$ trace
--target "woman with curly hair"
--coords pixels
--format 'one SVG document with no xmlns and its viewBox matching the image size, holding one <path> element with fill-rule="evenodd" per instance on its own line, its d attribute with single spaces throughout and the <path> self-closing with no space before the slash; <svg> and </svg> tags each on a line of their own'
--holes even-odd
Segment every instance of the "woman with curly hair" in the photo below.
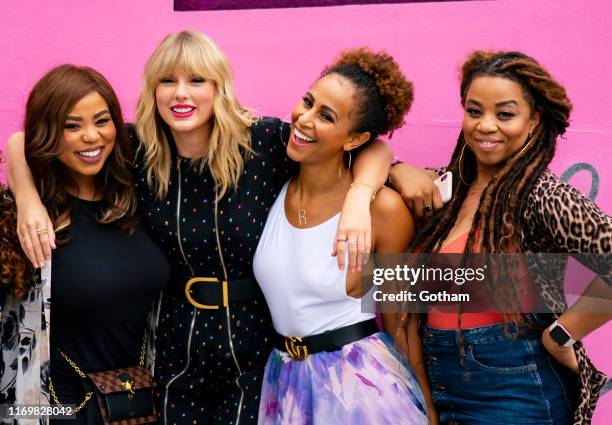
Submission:
<svg viewBox="0 0 612 425">
<path fill-rule="evenodd" d="M 22 252 L 16 234 L 16 222 L 14 201 L 8 192 L 5 191 L 0 184 L 0 190 L 3 194 L 0 197 L 0 284 L 0 305 L 3 305 L 4 301 L 9 293 L 18 298 L 22 298 L 26 295 L 32 272 L 26 257 Z"/>
<path fill-rule="evenodd" d="M 130 168 L 131 146 L 117 97 L 104 77 L 91 68 L 62 65 L 48 72 L 32 89 L 27 102 L 24 127 L 25 139 L 25 159 L 32 172 L 33 179 L 57 236 L 57 247 L 52 260 L 39 272 L 33 273 L 19 247 L 20 242 L 15 234 L 15 206 L 6 192 L 0 202 L 0 255 L 2 259 L 0 275 L 6 297 L 1 308 L 2 325 L 0 335 L 2 354 L 0 396 L 0 404 L 42 404 L 73 405 L 77 424 L 102 424 L 103 420 L 91 383 L 81 374 L 130 367 L 138 364 L 145 348 L 147 320 L 154 298 L 168 281 L 170 268 L 166 257 L 137 222 L 135 186 Z M 39 227 L 36 235 L 47 236 L 47 227 Z M 32 242 L 22 240 L 22 246 Z"/>
<path fill-rule="evenodd" d="M 350 157 L 352 152 L 365 147 L 380 135 L 389 133 L 402 126 L 413 97 L 412 85 L 404 76 L 391 56 L 362 49 L 343 52 L 336 62 L 327 67 L 294 109 L 291 118 L 291 133 L 287 150 L 288 156 L 300 164 L 298 175 L 286 183 L 271 210 L 255 255 L 254 270 L 268 303 L 276 332 L 275 345 L 266 365 L 259 416 L 259 424 L 371 424 L 427 424 L 425 400 L 413 373 L 388 336 L 377 329 L 374 313 L 362 313 L 360 274 L 336 269 L 327 252 L 328 239 L 334 235 L 343 199 L 350 188 L 359 186 L 352 173 Z M 405 251 L 413 233 L 413 221 L 400 196 L 390 189 L 382 188 L 372 203 L 372 252 L 395 253 Z"/>
<path fill-rule="evenodd" d="M 391 179 L 417 214 L 430 217 L 410 246 L 423 252 L 468 254 L 549 253 L 582 254 L 577 257 L 599 275 L 588 288 L 609 295 L 612 282 L 612 263 L 611 258 L 612 218 L 574 188 L 560 180 L 547 168 L 554 156 L 557 137 L 565 133 L 572 107 L 565 90 L 535 59 L 518 52 L 497 52 L 477 51 L 462 66 L 460 93 L 464 113 L 462 129 L 447 169 L 454 174 L 453 198 L 443 207 L 432 181 L 438 174 L 420 171 L 405 165 L 394 166 Z M 563 289 L 566 258 L 554 262 L 552 256 L 525 256 L 530 278 L 509 275 L 502 281 L 492 281 L 488 304 L 494 312 L 464 312 L 463 303 L 452 313 L 430 306 L 423 332 L 423 342 L 434 401 L 442 423 L 493 424 L 497 423 L 588 424 L 600 391 L 607 378 L 591 364 L 580 340 L 610 319 L 609 311 L 600 310 L 600 314 L 588 313 L 588 299 L 582 298 L 568 311 Z M 520 294 L 529 288 L 545 307 L 546 314 L 530 314 L 533 300 Z"/>
<path fill-rule="evenodd" d="M 136 131 L 131 135 L 135 144 L 140 143 L 136 164 L 139 207 L 142 219 L 153 238 L 168 255 L 172 265 L 172 282 L 164 292 L 159 304 L 155 367 L 162 423 L 197 421 L 230 424 L 256 423 L 263 370 L 271 347 L 272 325 L 268 309 L 253 274 L 252 259 L 269 210 L 284 183 L 297 167 L 285 155 L 289 125 L 276 118 L 258 117 L 239 103 L 234 90 L 231 66 L 220 48 L 209 38 L 195 31 L 181 31 L 167 36 L 155 50 L 146 64 L 143 84 L 136 111 Z M 390 149 L 381 141 L 372 142 L 354 161 L 355 177 L 362 185 L 347 192 L 342 217 L 338 225 L 338 238 L 331 234 L 326 243 L 337 247 L 339 262 L 343 268 L 348 250 L 349 268 L 359 269 L 358 253 L 369 250 L 370 200 L 372 194 L 385 180 L 392 155 Z M 9 179 L 16 194 L 31 197 L 31 189 L 24 186 L 28 176 L 19 176 L 12 156 Z M 44 219 L 21 220 L 20 231 L 41 243 L 30 223 L 44 223 Z M 40 208 L 31 202 L 18 202 L 20 214 L 39 217 Z"/>
</svg>

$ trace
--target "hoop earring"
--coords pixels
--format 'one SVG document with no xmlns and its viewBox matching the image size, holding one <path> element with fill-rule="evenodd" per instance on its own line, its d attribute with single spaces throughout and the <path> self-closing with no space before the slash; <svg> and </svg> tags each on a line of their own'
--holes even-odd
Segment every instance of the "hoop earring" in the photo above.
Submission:
<svg viewBox="0 0 612 425">
<path fill-rule="evenodd" d="M 524 146 L 521 149 L 517 154 L 512 157 L 515 158 L 516 158 L 520 156 L 523 152 L 531 143 L 533 139 L 532 136 L 532 132 L 531 130 L 528 134 L 528 139 Z"/>
<path fill-rule="evenodd" d="M 458 164 L 459 177 L 461 181 L 464 185 L 469 186 L 472 184 L 470 183 L 468 184 L 463 177 L 462 172 L 462 161 L 464 153 L 465 147 L 466 147 L 466 143 L 464 141 L 464 144 L 462 148 Z"/>
<path fill-rule="evenodd" d="M 349 157 L 348 169 L 349 171 L 351 170 L 352 160 L 352 156 L 351 151 L 348 151 Z"/>
</svg>

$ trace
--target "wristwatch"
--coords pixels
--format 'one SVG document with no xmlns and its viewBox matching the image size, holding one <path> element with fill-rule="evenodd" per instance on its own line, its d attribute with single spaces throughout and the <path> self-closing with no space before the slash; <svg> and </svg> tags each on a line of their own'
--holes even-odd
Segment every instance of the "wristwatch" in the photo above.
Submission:
<svg viewBox="0 0 612 425">
<path fill-rule="evenodd" d="M 572 338 L 570 334 L 565 327 L 556 321 L 548 328 L 548 330 L 550 335 L 553 340 L 558 345 L 564 347 L 572 347 L 576 342 L 576 340 Z"/>
</svg>

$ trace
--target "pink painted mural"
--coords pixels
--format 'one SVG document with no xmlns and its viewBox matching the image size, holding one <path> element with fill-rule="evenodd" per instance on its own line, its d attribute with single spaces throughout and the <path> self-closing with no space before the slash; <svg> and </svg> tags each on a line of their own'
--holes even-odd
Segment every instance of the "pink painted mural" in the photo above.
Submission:
<svg viewBox="0 0 612 425">
<path fill-rule="evenodd" d="M 205 32 L 218 42 L 234 65 L 237 91 L 242 102 L 262 114 L 285 117 L 324 66 L 341 49 L 363 45 L 386 50 L 395 56 L 415 86 L 415 99 L 405 127 L 394 134 L 392 141 L 395 151 L 403 160 L 421 165 L 443 164 L 449 156 L 457 135 L 462 113 L 459 102 L 457 68 L 468 53 L 477 48 L 520 50 L 537 58 L 565 85 L 574 104 L 570 130 L 559 143 L 552 169 L 590 196 L 608 213 L 612 213 L 612 101 L 612 57 L 610 53 L 612 4 L 606 0 L 523 0 L 418 2 L 302 8 L 176 12 L 173 0 L 114 0 L 79 2 L 69 0 L 4 2 L 0 19 L 0 50 L 3 65 L 0 69 L 0 150 L 9 135 L 20 128 L 27 94 L 38 78 L 53 66 L 66 62 L 94 67 L 108 77 L 118 93 L 127 117 L 132 119 L 144 63 L 151 51 L 168 32 L 191 28 Z M 608 325 L 589 336 L 586 343 L 595 364 L 612 375 L 612 326 Z M 601 425 L 612 423 L 612 394 L 600 399 L 593 423 Z"/>
</svg>

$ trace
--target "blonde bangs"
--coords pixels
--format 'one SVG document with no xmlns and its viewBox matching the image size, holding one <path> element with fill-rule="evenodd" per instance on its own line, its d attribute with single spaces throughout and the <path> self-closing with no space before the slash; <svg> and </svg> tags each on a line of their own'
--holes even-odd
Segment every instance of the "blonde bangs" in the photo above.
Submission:
<svg viewBox="0 0 612 425">
<path fill-rule="evenodd" d="M 168 40 L 164 41 L 156 53 L 150 58 L 149 71 L 146 76 L 148 80 L 147 83 L 152 86 L 158 84 L 161 79 L 177 71 L 182 71 L 188 74 L 198 75 L 210 80 L 215 80 L 210 72 L 212 68 L 210 59 L 200 44 L 189 43 L 187 39 L 183 38 L 171 43 L 167 43 L 166 49 L 162 49 Z"/>
<path fill-rule="evenodd" d="M 216 44 L 206 36 L 196 31 L 183 31 L 167 36 L 149 59 L 145 69 L 145 76 L 136 111 L 137 132 L 144 152 L 145 167 L 148 186 L 154 190 L 158 199 L 164 199 L 167 193 L 169 184 L 172 158 L 169 141 L 164 130 L 169 128 L 158 114 L 155 97 L 155 91 L 162 78 L 179 70 L 192 75 L 200 76 L 214 83 L 216 92 L 213 104 L 212 130 L 206 157 L 202 160 L 193 160 L 199 164 L 199 169 L 202 173 L 208 164 L 215 182 L 218 198 L 222 197 L 230 187 L 236 188 L 244 165 L 244 157 L 252 152 L 249 128 L 255 120 L 253 114 L 247 109 L 241 106 L 234 94 L 232 70 L 225 56 Z"/>
</svg>

